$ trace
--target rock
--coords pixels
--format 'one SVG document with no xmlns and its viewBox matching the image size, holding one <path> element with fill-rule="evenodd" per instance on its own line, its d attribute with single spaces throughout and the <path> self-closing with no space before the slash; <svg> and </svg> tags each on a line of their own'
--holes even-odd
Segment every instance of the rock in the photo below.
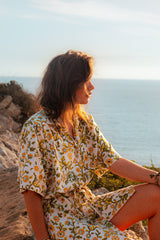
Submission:
<svg viewBox="0 0 160 240">
<path fill-rule="evenodd" d="M 34 239 L 32 236 L 32 231 L 31 231 L 29 222 L 23 196 L 19 191 L 19 187 L 17 181 L 17 168 L 10 168 L 12 169 L 8 169 L 0 170 L 0 208 L 1 212 L 0 217 L 0 239 L 3 240 L 25 240 L 30 239 L 30 240 Z"/>
<path fill-rule="evenodd" d="M 19 132 L 21 128 L 21 124 L 16 122 L 12 119 L 13 118 L 9 116 L 7 112 L 3 112 L 3 114 L 1 110 L 0 112 L 0 133 L 3 133 L 8 130 L 10 131 Z"/>
<path fill-rule="evenodd" d="M 10 96 L 6 96 L 0 103 L 0 132 L 3 132 L 7 130 L 12 130 L 16 132 L 19 132 L 21 129 L 21 124 L 15 121 L 15 120 L 20 118 L 21 110 L 21 108 L 17 105 L 12 102 L 12 97 Z"/>
<path fill-rule="evenodd" d="M 139 237 L 140 237 L 144 240 L 149 240 L 148 233 L 142 224 L 141 220 L 140 222 L 138 222 L 131 226 L 129 229 L 135 232 L 138 238 Z"/>
<path fill-rule="evenodd" d="M 17 166 L 18 166 L 18 151 L 19 153 L 18 144 L 18 134 L 15 133 L 10 131 L 6 131 L 6 132 L 0 135 L 0 167 L 3 168 L 11 168 Z"/>
<path fill-rule="evenodd" d="M 15 133 L 19 133 L 21 130 L 22 124 L 19 123 L 13 120 L 12 123 L 12 131 L 17 132 Z"/>
<path fill-rule="evenodd" d="M 12 118 L 8 116 L 1 112 L 0 113 L 0 132 L 3 132 L 7 130 L 12 130 Z"/>
<path fill-rule="evenodd" d="M 5 97 L 0 103 L 0 109 L 4 109 L 8 107 L 12 101 L 12 97 L 8 95 L 9 96 L 5 96 Z"/>
<path fill-rule="evenodd" d="M 14 117 L 14 118 L 19 116 L 21 113 L 21 108 L 17 105 L 12 102 L 11 103 L 7 109 L 7 112 L 9 116 Z"/>
<path fill-rule="evenodd" d="M 21 108 L 17 105 L 12 102 L 12 96 L 5 96 L 3 100 L 0 103 L 0 240 L 33 240 L 34 238 L 30 226 L 24 201 L 23 195 L 19 191 L 19 187 L 17 182 L 17 178 L 19 147 L 18 143 L 19 131 L 21 130 L 21 126 L 18 122 L 21 117 Z"/>
<path fill-rule="evenodd" d="M 142 238 L 137 236 L 137 235 L 134 231 L 128 230 L 123 231 L 127 233 L 125 234 L 128 236 L 125 236 L 133 240 L 144 240 Z"/>
</svg>

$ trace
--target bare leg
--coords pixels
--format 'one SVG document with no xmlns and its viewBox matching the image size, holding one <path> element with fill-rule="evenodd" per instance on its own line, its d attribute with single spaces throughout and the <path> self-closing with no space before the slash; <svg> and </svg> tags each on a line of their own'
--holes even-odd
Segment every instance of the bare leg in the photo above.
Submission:
<svg viewBox="0 0 160 240">
<path fill-rule="evenodd" d="M 159 240 L 160 238 L 160 188 L 157 186 L 153 184 L 143 184 L 135 186 L 136 191 L 135 193 L 120 210 L 111 220 L 112 223 L 120 229 L 123 230 L 127 229 L 130 226 L 136 222 L 147 218 L 149 219 L 148 228 L 149 226 L 149 235 L 151 240 Z"/>
</svg>

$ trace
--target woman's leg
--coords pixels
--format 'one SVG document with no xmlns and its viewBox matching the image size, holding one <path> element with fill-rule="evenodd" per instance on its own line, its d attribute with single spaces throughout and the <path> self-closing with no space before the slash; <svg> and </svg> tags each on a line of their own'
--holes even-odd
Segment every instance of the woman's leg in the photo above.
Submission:
<svg viewBox="0 0 160 240">
<path fill-rule="evenodd" d="M 155 240 L 159 240 L 160 238 L 160 188 L 157 186 L 153 184 L 143 184 L 135 186 L 136 192 L 119 211 L 111 220 L 112 223 L 120 229 L 123 230 L 127 229 L 130 226 L 136 222 L 141 220 L 144 219 L 148 218 L 148 223 L 149 233 L 150 239 Z"/>
</svg>

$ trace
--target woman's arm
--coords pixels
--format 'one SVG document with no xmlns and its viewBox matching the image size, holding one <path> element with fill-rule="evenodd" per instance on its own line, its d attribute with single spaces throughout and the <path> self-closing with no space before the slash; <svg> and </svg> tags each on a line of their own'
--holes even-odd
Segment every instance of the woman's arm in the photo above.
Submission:
<svg viewBox="0 0 160 240">
<path fill-rule="evenodd" d="M 44 216 L 42 203 L 40 195 L 33 191 L 28 190 L 24 192 L 24 197 L 26 205 L 27 210 L 32 227 L 33 230 L 35 235 L 36 239 L 39 240 L 49 239 L 49 237 L 46 225 Z"/>
<path fill-rule="evenodd" d="M 143 167 L 134 163 L 134 162 L 128 160 L 123 158 L 121 158 L 110 166 L 110 171 L 122 177 L 132 180 L 142 182 L 151 183 L 155 183 L 155 177 L 151 178 L 150 175 L 153 174 L 157 174 L 157 172 Z"/>
</svg>

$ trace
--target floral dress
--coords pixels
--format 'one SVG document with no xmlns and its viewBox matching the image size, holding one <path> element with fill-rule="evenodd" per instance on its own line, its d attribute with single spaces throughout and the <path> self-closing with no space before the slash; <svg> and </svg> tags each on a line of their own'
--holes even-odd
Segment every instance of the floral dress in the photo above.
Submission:
<svg viewBox="0 0 160 240">
<path fill-rule="evenodd" d="M 110 222 L 112 218 L 133 194 L 135 190 L 133 186 L 125 188 L 106 194 L 95 196 L 86 185 L 91 181 L 94 172 L 101 175 L 116 161 L 119 159 L 119 155 L 106 140 L 90 115 L 88 123 L 77 117 L 74 118 L 74 138 L 63 128 L 57 120 L 50 121 L 43 110 L 31 117 L 24 125 L 19 139 L 20 145 L 20 156 L 18 180 L 20 184 L 20 191 L 32 190 L 41 195 L 43 204 L 44 214 L 49 234 L 51 239 L 67 240 L 78 239 L 89 240 L 106 239 L 119 240 L 124 239 L 126 240 L 131 238 L 126 237 L 126 233 L 121 231 Z"/>
</svg>

